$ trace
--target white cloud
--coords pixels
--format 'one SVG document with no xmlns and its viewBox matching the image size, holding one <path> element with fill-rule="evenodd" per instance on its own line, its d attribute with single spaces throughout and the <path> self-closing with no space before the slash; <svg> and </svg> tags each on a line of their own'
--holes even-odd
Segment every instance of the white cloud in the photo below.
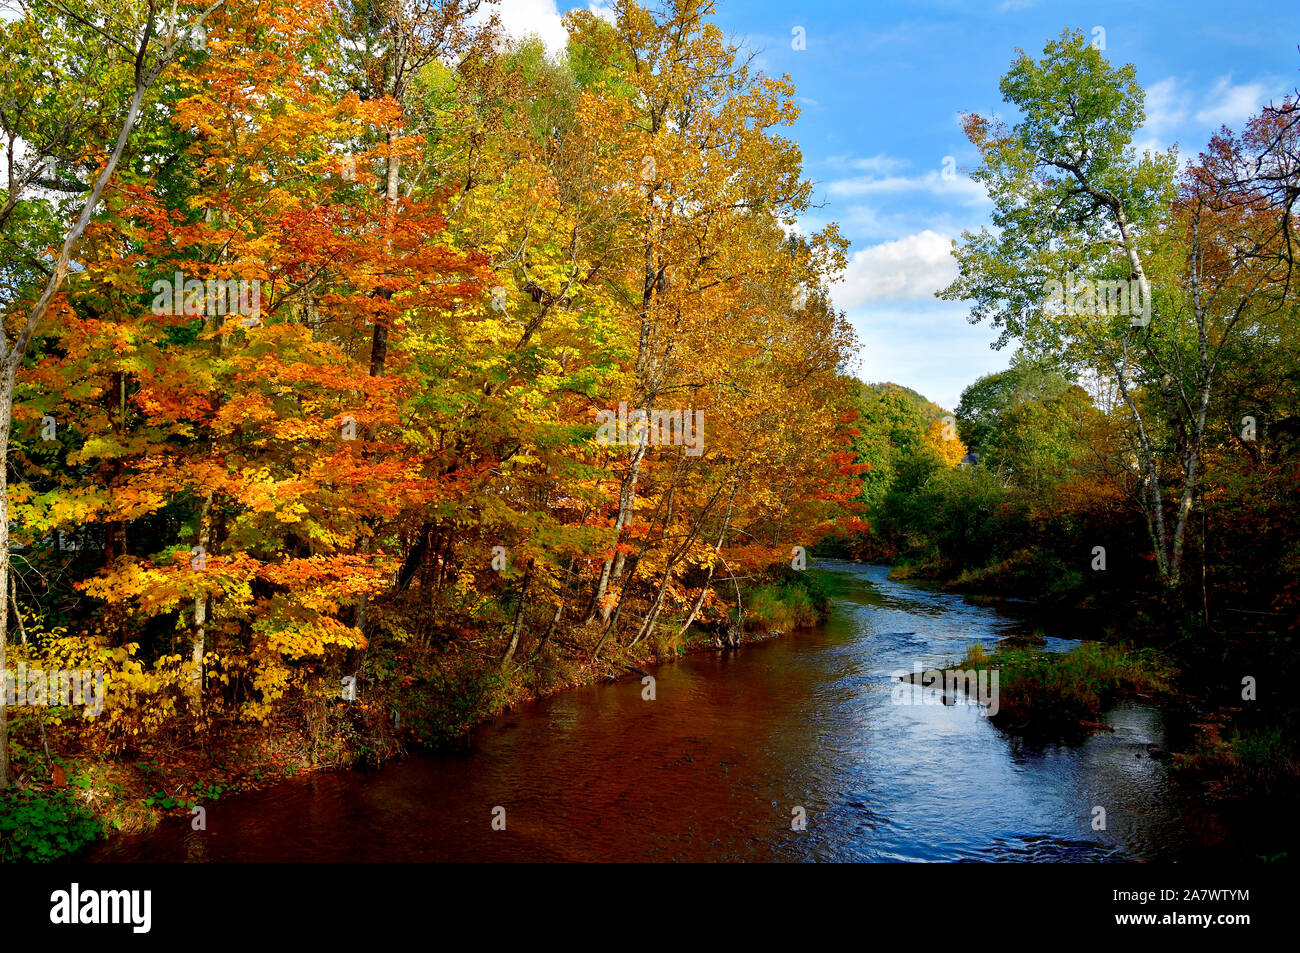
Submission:
<svg viewBox="0 0 1300 953">
<path fill-rule="evenodd" d="M 1199 122 L 1216 127 L 1223 124 L 1239 124 L 1257 111 L 1268 95 L 1268 88 L 1262 83 L 1252 83 L 1232 85 L 1230 74 L 1220 78 L 1206 98 L 1206 105 L 1195 114 Z"/>
<path fill-rule="evenodd" d="M 845 271 L 843 282 L 834 286 L 833 295 L 836 305 L 847 311 L 852 311 L 868 303 L 880 301 L 901 301 L 931 298 L 934 292 L 947 285 L 957 276 L 957 265 L 951 254 L 951 238 L 928 229 L 919 233 L 859 250 L 852 255 Z"/>
<path fill-rule="evenodd" d="M 541 39 L 548 52 L 554 55 L 563 53 L 567 45 L 568 35 L 562 24 L 561 15 L 554 0 L 499 0 L 490 4 L 483 4 L 475 18 L 485 21 L 491 12 L 496 12 L 506 34 L 515 39 L 523 39 L 534 35 Z"/>
<path fill-rule="evenodd" d="M 910 165 L 909 160 L 889 156 L 883 153 L 872 157 L 862 158 L 851 158 L 841 155 L 829 157 L 825 162 L 832 168 L 838 170 L 850 170 L 880 175 L 887 175 L 900 170 Z"/>
<path fill-rule="evenodd" d="M 1151 133 L 1167 131 L 1183 122 L 1188 114 L 1189 95 L 1180 88 L 1181 84 L 1175 77 L 1168 77 L 1153 84 L 1145 92 L 1145 111 L 1146 117 L 1144 128 Z"/>
<path fill-rule="evenodd" d="M 897 175 L 866 175 L 833 181 L 827 186 L 828 192 L 834 198 L 855 198 L 875 194 L 893 194 L 923 191 L 939 197 L 949 198 L 972 205 L 989 201 L 985 187 L 965 176 L 957 174 L 946 176 L 939 170 L 931 170 L 923 175 L 910 177 Z"/>
<path fill-rule="evenodd" d="M 1146 91 L 1146 118 L 1144 129 L 1148 134 L 1146 145 L 1162 143 L 1178 130 L 1184 130 L 1189 120 L 1201 129 L 1216 129 L 1221 125 L 1238 126 L 1255 113 L 1268 97 L 1269 86 L 1263 82 L 1233 84 L 1231 74 L 1218 77 L 1212 88 L 1206 93 L 1195 95 L 1177 77 L 1168 77 L 1153 84 Z"/>
<path fill-rule="evenodd" d="M 490 0 L 481 6 L 473 19 L 476 23 L 485 21 L 492 12 L 496 12 L 506 34 L 512 38 L 522 40 L 534 35 L 540 38 L 550 54 L 556 56 L 563 54 L 567 47 L 568 35 L 562 23 L 562 15 L 557 6 L 556 0 Z M 609 0 L 594 0 L 586 6 L 590 12 L 612 24 L 617 22 L 617 18 Z"/>
</svg>

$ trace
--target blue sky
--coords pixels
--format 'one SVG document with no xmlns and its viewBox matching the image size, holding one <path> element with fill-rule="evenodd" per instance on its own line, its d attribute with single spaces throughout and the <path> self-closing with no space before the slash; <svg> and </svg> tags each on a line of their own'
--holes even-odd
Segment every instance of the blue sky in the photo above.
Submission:
<svg viewBox="0 0 1300 953">
<path fill-rule="evenodd" d="M 855 372 L 866 380 L 894 380 L 952 409 L 966 384 L 1007 365 L 1015 347 L 991 351 L 992 331 L 966 322 L 967 308 L 932 297 L 954 275 L 950 239 L 987 221 L 989 206 L 981 190 L 959 171 L 977 160 L 958 127 L 958 115 L 966 111 L 1007 113 L 996 88 L 1018 46 L 1033 54 L 1068 26 L 1102 42 L 1111 62 L 1136 64 L 1138 81 L 1147 89 L 1147 124 L 1138 140 L 1139 147 L 1179 146 L 1181 157 L 1194 157 L 1220 123 L 1235 127 L 1270 99 L 1279 99 L 1300 84 L 1300 3 L 1267 0 L 1246 5 L 1208 1 L 1071 3 L 1024 0 L 916 3 L 747 0 L 719 0 L 716 19 L 728 34 L 759 52 L 758 65 L 772 74 L 790 73 L 804 111 L 794 128 L 819 205 L 802 223 L 809 231 L 833 219 L 852 243 L 852 263 L 833 295 L 854 323 L 863 347 Z M 536 33 L 556 49 L 564 44 L 559 12 L 579 4 L 541 0 L 504 0 L 499 11 L 511 33 Z M 795 28 L 802 28 L 805 49 L 794 49 Z M 958 174 L 944 176 L 945 157 L 951 157 Z"/>
</svg>

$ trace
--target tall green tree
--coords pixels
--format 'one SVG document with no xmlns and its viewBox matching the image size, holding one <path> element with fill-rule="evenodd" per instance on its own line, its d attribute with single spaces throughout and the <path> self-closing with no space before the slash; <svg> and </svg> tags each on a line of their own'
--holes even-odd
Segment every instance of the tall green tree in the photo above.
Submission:
<svg viewBox="0 0 1300 953">
<path fill-rule="evenodd" d="M 972 302 L 971 320 L 988 321 L 1002 332 L 997 347 L 1018 337 L 1032 353 L 1057 355 L 1115 391 L 1126 414 L 1133 466 L 1140 472 L 1136 501 L 1146 519 L 1161 586 L 1170 595 L 1180 587 L 1188 518 L 1197 490 L 1208 408 L 1214 392 L 1218 350 L 1226 338 L 1241 331 L 1255 307 L 1250 293 L 1231 302 L 1224 298 L 1225 282 L 1244 292 L 1244 283 L 1227 279 L 1237 266 L 1227 262 L 1214 278 L 1204 273 L 1205 221 L 1192 219 L 1206 209 L 1196 178 L 1175 182 L 1175 152 L 1137 155 L 1131 140 L 1144 121 L 1144 95 L 1131 65 L 1114 67 L 1080 33 L 1068 31 L 1047 44 L 1039 61 L 1021 51 L 999 87 L 1020 117 L 1012 124 L 971 114 L 964 128 L 982 159 L 972 178 L 986 186 L 994 203 L 993 227 L 965 233 L 955 247 L 960 276 L 938 296 Z M 1207 298 L 1212 286 L 1220 298 L 1212 306 Z"/>
</svg>

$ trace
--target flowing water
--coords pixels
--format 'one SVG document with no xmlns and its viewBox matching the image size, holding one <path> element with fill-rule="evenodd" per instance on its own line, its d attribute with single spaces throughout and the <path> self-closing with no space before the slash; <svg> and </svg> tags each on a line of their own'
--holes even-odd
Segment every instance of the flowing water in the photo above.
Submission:
<svg viewBox="0 0 1300 953">
<path fill-rule="evenodd" d="M 111 861 L 734 860 L 1021 860 L 1072 861 L 1177 860 L 1203 856 L 1224 839 L 1215 822 L 1184 798 L 1148 747 L 1165 745 L 1166 719 L 1157 709 L 1129 702 L 1106 714 L 1112 729 L 1076 744 L 1030 743 L 1002 733 L 971 704 L 943 705 L 938 692 L 899 692 L 890 673 L 950 663 L 975 639 L 991 645 L 1028 622 L 934 589 L 887 580 L 887 568 L 823 561 L 837 592 L 826 625 L 731 652 L 697 655 L 655 670 L 655 699 L 645 701 L 639 678 L 575 690 L 514 711 L 479 729 L 467 754 L 446 757 L 418 756 L 375 772 L 314 775 L 208 804 L 206 832 L 191 831 L 188 820 L 171 820 L 148 834 L 119 838 L 96 849 L 91 859 Z M 505 830 L 492 827 L 496 808 L 504 808 Z M 1074 642 L 1051 637 L 1048 649 L 1063 650 Z M 798 808 L 806 818 L 806 830 L 792 830 Z M 1105 809 L 1105 828 L 1094 829 L 1097 806 Z M 1059 623 L 1057 634 L 1080 634 Z"/>
</svg>

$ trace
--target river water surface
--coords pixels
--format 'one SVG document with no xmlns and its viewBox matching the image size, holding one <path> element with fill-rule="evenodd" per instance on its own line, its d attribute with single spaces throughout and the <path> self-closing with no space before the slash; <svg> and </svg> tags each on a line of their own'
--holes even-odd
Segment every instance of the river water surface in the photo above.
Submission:
<svg viewBox="0 0 1300 953">
<path fill-rule="evenodd" d="M 980 860 L 1100 861 L 1175 860 L 1204 856 L 1221 837 L 1214 822 L 1184 799 L 1148 746 L 1164 746 L 1166 726 L 1158 710 L 1130 702 L 1106 714 L 1114 732 L 1096 733 L 1080 744 L 1032 744 L 1004 734 L 970 705 L 943 706 L 937 696 L 896 692 L 890 673 L 950 663 L 975 639 L 989 645 L 1024 627 L 1026 621 L 944 592 L 886 579 L 888 568 L 822 561 L 837 591 L 826 625 L 731 652 L 696 655 L 656 670 L 655 700 L 646 701 L 638 678 L 580 689 L 518 709 L 479 729 L 467 754 L 442 758 L 421 755 L 370 774 L 319 774 L 207 804 L 207 831 L 191 832 L 188 819 L 169 821 L 148 834 L 118 838 L 99 847 L 90 859 L 110 861 L 738 860 L 925 861 Z M 505 830 L 492 828 L 495 808 L 505 808 Z M 1105 809 L 1105 829 L 1094 829 L 1095 807 Z M 806 830 L 792 830 L 797 808 L 806 816 Z M 1052 637 L 1048 649 L 1066 649 L 1074 642 Z"/>
</svg>

